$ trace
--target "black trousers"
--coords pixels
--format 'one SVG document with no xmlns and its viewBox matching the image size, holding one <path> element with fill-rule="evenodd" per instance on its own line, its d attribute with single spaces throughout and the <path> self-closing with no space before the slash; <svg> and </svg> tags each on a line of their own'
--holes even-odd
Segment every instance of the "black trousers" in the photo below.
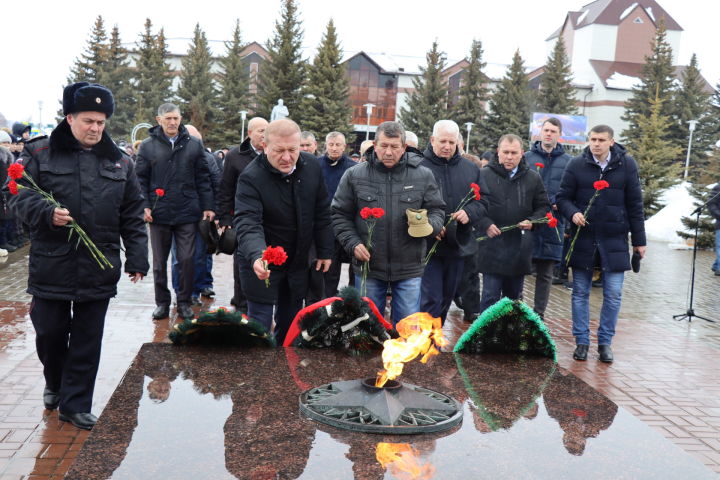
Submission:
<svg viewBox="0 0 720 480">
<path fill-rule="evenodd" d="M 177 296 L 177 303 L 190 304 L 194 281 L 195 266 L 194 265 L 196 223 L 191 223 L 172 225 L 164 225 L 150 223 L 150 236 L 153 259 L 153 270 L 156 305 L 171 305 L 171 296 L 168 286 L 167 263 L 173 240 L 175 240 L 177 260 L 180 268 L 179 290 Z"/>
<path fill-rule="evenodd" d="M 247 299 L 243 291 L 242 286 L 240 270 L 240 266 L 241 258 L 236 248 L 233 258 L 234 294 L 231 303 L 236 309 L 238 311 L 247 312 L 248 308 Z"/>
<path fill-rule="evenodd" d="M 85 302 L 74 302 L 33 297 L 30 309 L 30 315 L 36 334 L 36 349 L 43 368 L 46 386 L 60 394 L 60 411 L 64 413 L 82 413 L 91 411 L 92 399 L 100 357 L 105 316 L 109 305 L 109 299 Z"/>
</svg>

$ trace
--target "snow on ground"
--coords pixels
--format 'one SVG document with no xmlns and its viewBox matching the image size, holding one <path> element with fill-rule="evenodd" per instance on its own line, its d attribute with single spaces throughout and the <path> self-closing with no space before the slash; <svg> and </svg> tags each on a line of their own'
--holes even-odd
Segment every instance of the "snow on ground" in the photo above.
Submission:
<svg viewBox="0 0 720 480">
<path fill-rule="evenodd" d="M 666 205 L 648 220 L 645 223 L 646 235 L 648 240 L 663 242 L 669 243 L 671 248 L 688 248 L 687 242 L 676 234 L 676 231 L 686 231 L 685 227 L 682 225 L 681 218 L 685 216 L 689 216 L 696 207 L 694 204 L 694 199 L 688 191 L 689 183 L 683 182 L 672 187 L 665 192 L 662 197 L 662 202 Z"/>
</svg>

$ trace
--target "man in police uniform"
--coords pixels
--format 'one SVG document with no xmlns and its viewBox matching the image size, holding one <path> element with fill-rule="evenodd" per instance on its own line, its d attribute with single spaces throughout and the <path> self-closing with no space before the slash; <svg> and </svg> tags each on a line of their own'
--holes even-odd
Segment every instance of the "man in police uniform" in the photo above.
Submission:
<svg viewBox="0 0 720 480">
<path fill-rule="evenodd" d="M 63 119 L 49 137 L 39 137 L 28 142 L 21 156 L 26 171 L 41 189 L 52 194 L 62 208 L 52 206 L 24 177 L 18 180 L 19 192 L 11 198 L 10 206 L 19 218 L 29 226 L 32 242 L 30 246 L 28 292 L 33 296 L 29 314 L 36 331 L 36 345 L 46 383 L 43 398 L 46 409 L 60 408 L 59 419 L 84 429 L 92 429 L 97 418 L 90 413 L 95 380 L 99 363 L 104 321 L 110 298 L 116 295 L 116 288 L 121 275 L 120 242 L 124 245 L 126 259 L 124 269 L 133 283 L 141 280 L 148 272 L 147 236 L 143 218 L 143 201 L 132 162 L 123 154 L 104 131 L 106 119 L 114 112 L 114 100 L 111 92 L 101 85 L 79 82 L 65 88 L 63 95 Z M 85 245 L 74 237 L 68 240 L 68 226 L 73 220 L 80 225 L 111 264 L 102 268 Z"/>
</svg>

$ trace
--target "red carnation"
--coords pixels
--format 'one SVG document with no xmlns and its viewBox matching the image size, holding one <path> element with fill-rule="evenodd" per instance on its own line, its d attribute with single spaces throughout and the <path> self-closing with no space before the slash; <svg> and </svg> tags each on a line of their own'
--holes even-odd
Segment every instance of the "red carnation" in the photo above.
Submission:
<svg viewBox="0 0 720 480">
<path fill-rule="evenodd" d="M 544 168 L 545 165 L 542 163 L 538 162 L 536 163 L 535 164 L 536 168 L 540 169 Z"/>
<path fill-rule="evenodd" d="M 607 188 L 610 186 L 608 182 L 604 180 L 599 180 L 593 183 L 593 185 L 594 189 L 599 191 L 603 189 Z"/>
<path fill-rule="evenodd" d="M 18 193 L 18 186 L 15 180 L 11 180 L 10 182 L 9 180 L 8 186 L 9 190 L 12 195 L 17 195 Z"/>
<path fill-rule="evenodd" d="M 284 264 L 288 257 L 283 247 L 280 246 L 276 247 L 269 246 L 263 251 L 261 259 L 265 264 L 265 269 L 269 271 L 268 265 L 280 265 Z M 265 281 L 266 287 L 269 287 L 270 283 L 269 276 Z"/>
<path fill-rule="evenodd" d="M 14 163 L 8 167 L 7 174 L 11 179 L 16 180 L 22 178 L 24 171 L 24 166 L 19 163 Z"/>
<path fill-rule="evenodd" d="M 471 183 L 470 185 L 472 192 L 473 190 L 475 200 L 480 200 L 481 198 L 480 189 L 479 185 L 475 183 Z"/>
<path fill-rule="evenodd" d="M 548 226 L 552 228 L 556 228 L 558 224 L 558 222 L 557 218 L 550 216 L 548 222 Z"/>
<path fill-rule="evenodd" d="M 165 190 L 161 188 L 157 188 L 155 191 L 156 195 L 159 197 L 163 197 L 165 194 Z"/>
<path fill-rule="evenodd" d="M 371 209 L 371 213 L 374 218 L 378 219 L 384 216 L 385 214 L 385 212 L 383 208 L 377 207 Z"/>
<path fill-rule="evenodd" d="M 546 218 L 550 219 L 554 218 L 551 212 L 547 212 L 546 214 Z"/>
<path fill-rule="evenodd" d="M 365 207 L 360 210 L 360 215 L 362 219 L 366 220 L 369 218 L 373 216 L 373 209 L 372 209 L 368 207 Z"/>
</svg>

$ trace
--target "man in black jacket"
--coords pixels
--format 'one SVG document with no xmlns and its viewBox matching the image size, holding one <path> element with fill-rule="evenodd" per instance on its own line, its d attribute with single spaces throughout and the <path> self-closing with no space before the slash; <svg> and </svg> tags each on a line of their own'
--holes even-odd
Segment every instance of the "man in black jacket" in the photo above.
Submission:
<svg viewBox="0 0 720 480">
<path fill-rule="evenodd" d="M 262 144 L 263 151 L 243 172 L 239 177 L 235 203 L 234 226 L 236 230 L 243 290 L 248 301 L 248 317 L 262 323 L 270 330 L 274 315 L 277 344 L 282 344 L 292 320 L 301 307 L 307 290 L 310 245 L 314 241 L 317 254 L 316 269 L 326 272 L 330 266 L 333 249 L 333 241 L 327 192 L 318 163 L 314 156 L 300 151 L 300 128 L 290 119 L 281 119 L 268 124 Z M 270 246 L 284 248 L 288 258 L 281 266 L 269 266 L 262 259 L 263 253 Z"/>
<path fill-rule="evenodd" d="M 146 230 L 143 220 L 143 201 L 133 164 L 116 146 L 104 130 L 106 120 L 114 111 L 114 100 L 110 91 L 99 85 L 81 82 L 66 87 L 63 96 L 63 112 L 66 116 L 48 138 L 44 136 L 29 141 L 21 157 L 26 172 L 43 191 L 50 192 L 62 207 L 55 207 L 36 191 L 25 177 L 18 179 L 19 192 L 11 198 L 10 205 L 19 218 L 29 226 L 32 242 L 30 247 L 28 291 L 33 297 L 29 312 L 36 332 L 36 346 L 46 382 L 43 398 L 46 409 L 60 408 L 59 419 L 84 429 L 92 429 L 97 418 L 90 413 L 95 380 L 99 363 L 104 321 L 110 298 L 116 295 L 116 287 L 121 275 L 121 238 L 125 251 L 125 271 L 135 283 L 147 274 L 148 267 Z M 68 238 L 68 224 L 74 221 L 81 226 L 113 267 L 102 268 L 85 245 Z"/>
<path fill-rule="evenodd" d="M 422 156 L 406 152 L 405 130 L 398 122 L 385 122 L 378 126 L 373 146 L 365 152 L 368 160 L 347 170 L 341 180 L 332 203 L 333 227 L 337 240 L 352 258 L 355 272 L 361 272 L 363 263 L 368 262 L 368 271 L 366 284 L 367 296 L 372 299 L 382 314 L 385 310 L 388 286 L 392 291 L 392 321 L 394 325 L 410 314 L 419 312 L 421 285 L 427 243 L 441 232 L 445 206 L 432 172 L 422 165 Z M 384 209 L 384 215 L 375 221 L 371 248 L 369 248 L 368 222 L 359 215 L 365 207 Z M 363 289 L 362 277 L 356 274 L 355 285 Z"/>
<path fill-rule="evenodd" d="M 489 238 L 480 244 L 479 262 L 479 271 L 483 273 L 483 284 L 480 311 L 483 311 L 502 298 L 518 299 L 522 296 L 524 276 L 531 272 L 531 258 L 533 246 L 532 220 L 544 218 L 549 209 L 549 202 L 541 177 L 535 170 L 531 170 L 523 160 L 522 140 L 517 135 L 507 134 L 501 137 L 498 143 L 498 160 L 493 160 L 487 167 L 480 170 L 486 190 L 483 196 L 489 200 L 488 216 L 479 221 L 479 229 Z M 502 227 L 515 225 L 519 227 L 501 233 Z M 540 225 L 536 228 L 549 228 L 544 225 Z"/>
<path fill-rule="evenodd" d="M 599 125 L 592 128 L 588 136 L 589 144 L 580 156 L 574 158 L 566 167 L 556 200 L 559 211 L 580 230 L 568 264 L 572 267 L 573 289 L 572 295 L 573 335 L 576 341 L 575 360 L 583 361 L 587 359 L 590 337 L 590 307 L 589 298 L 593 272 L 597 268 L 603 272 L 603 299 L 597 334 L 599 359 L 607 364 L 613 361 L 611 346 L 621 305 L 624 272 L 631 268 L 628 244 L 628 232 L 631 236 L 633 249 L 641 258 L 645 255 L 646 247 L 642 194 L 637 163 L 620 144 L 615 144 L 613 129 L 606 125 Z M 600 180 L 608 182 L 607 188 L 598 190 L 594 183 Z M 596 192 L 596 196 L 586 218 L 584 213 Z"/>
<path fill-rule="evenodd" d="M 240 175 L 255 157 L 263 152 L 263 140 L 268 123 L 263 117 L 254 117 L 248 123 L 248 136 L 240 145 L 230 150 L 226 156 L 218 196 L 218 220 L 222 231 L 228 228 L 232 228 L 235 205 L 234 206 L 238 179 Z M 247 300 L 243 291 L 241 280 L 239 255 L 236 248 L 233 259 L 234 295 L 230 302 L 239 311 L 247 312 Z"/>
<path fill-rule="evenodd" d="M 178 263 L 181 271 L 179 291 L 177 295 L 177 314 L 183 318 L 192 318 L 194 314 L 190 306 L 194 279 L 195 236 L 199 219 L 214 219 L 214 201 L 210 176 L 205 157 L 205 151 L 201 141 L 190 136 L 182 122 L 179 108 L 175 104 L 167 103 L 159 106 L 157 119 L 159 125 L 150 129 L 150 135 L 139 147 L 137 159 L 137 174 L 145 201 L 144 218 L 150 225 L 150 235 L 153 258 L 153 268 L 156 308 L 152 315 L 154 319 L 168 318 L 171 295 L 167 285 L 167 262 L 173 239 L 176 247 Z"/>
<path fill-rule="evenodd" d="M 432 171 L 442 194 L 445 205 L 445 218 L 455 220 L 442 230 L 438 238 L 441 240 L 436 251 L 427 264 L 422 278 L 421 311 L 430 313 L 434 317 L 440 317 L 444 323 L 447 313 L 455 295 L 462 275 L 465 258 L 474 255 L 477 249 L 477 243 L 472 234 L 472 226 L 487 214 L 487 201 L 481 197 L 479 201 L 473 197 L 463 208 L 455 212 L 456 208 L 464 198 L 472 192 L 471 183 L 477 184 L 483 190 L 479 169 L 471 162 L 461 156 L 458 146 L 459 126 L 452 120 L 441 120 L 435 123 L 429 145 L 424 153 L 423 165 Z"/>
</svg>

